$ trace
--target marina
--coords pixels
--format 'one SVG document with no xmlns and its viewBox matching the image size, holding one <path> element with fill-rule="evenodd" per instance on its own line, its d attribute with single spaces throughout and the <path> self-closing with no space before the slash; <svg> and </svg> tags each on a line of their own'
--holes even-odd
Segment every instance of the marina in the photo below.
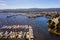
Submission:
<svg viewBox="0 0 60 40">
<path fill-rule="evenodd" d="M 17 38 L 17 39 L 26 40 L 27 39 L 27 40 L 33 40 L 34 38 L 33 30 L 31 26 L 25 25 L 25 26 L 22 26 L 22 25 L 20 26 L 18 25 L 18 26 L 16 26 L 14 25 L 14 26 L 4 26 L 0 29 L 1 32 L 0 32 L 0 38 L 5 38 L 6 39 L 8 38 L 9 39 Z M 4 29 L 10 29 L 11 30 L 11 29 L 14 29 L 11 31 L 10 32 L 7 30 L 3 32 L 2 30 L 4 30 Z M 15 29 L 18 30 L 18 29 L 23 29 L 18 31 L 15 31 Z M 23 30 L 24 29 L 24 30 Z M 14 30 L 14 31 L 13 30 Z"/>
</svg>

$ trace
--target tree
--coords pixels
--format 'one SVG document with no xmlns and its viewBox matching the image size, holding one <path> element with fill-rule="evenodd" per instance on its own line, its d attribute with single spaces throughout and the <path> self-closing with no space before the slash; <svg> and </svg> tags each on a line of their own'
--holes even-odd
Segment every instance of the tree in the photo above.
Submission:
<svg viewBox="0 0 60 40">
<path fill-rule="evenodd" d="M 53 20 L 49 20 L 48 23 L 50 24 L 52 21 Z"/>
<path fill-rule="evenodd" d="M 49 19 L 48 24 L 49 29 L 52 22 L 52 20 L 50 20 Z"/>
<path fill-rule="evenodd" d="M 50 25 L 51 30 L 52 29 L 56 28 L 55 27 L 55 22 L 51 22 L 53 23 Z"/>
<path fill-rule="evenodd" d="M 58 12 L 55 16 L 55 18 L 59 17 L 59 16 Z"/>
<path fill-rule="evenodd" d="M 60 24 L 60 17 L 58 20 Z"/>
<path fill-rule="evenodd" d="M 56 26 L 58 27 L 56 28 L 58 33 L 59 31 L 60 33 L 60 21 Z"/>
</svg>

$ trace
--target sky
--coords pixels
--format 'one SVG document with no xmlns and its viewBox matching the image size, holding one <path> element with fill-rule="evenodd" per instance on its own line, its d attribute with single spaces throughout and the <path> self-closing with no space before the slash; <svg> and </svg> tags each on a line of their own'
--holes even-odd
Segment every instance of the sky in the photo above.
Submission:
<svg viewBox="0 0 60 40">
<path fill-rule="evenodd" d="M 0 0 L 0 9 L 15 9 L 24 8 L 22 9 L 27 8 L 60 8 L 60 0 Z"/>
</svg>

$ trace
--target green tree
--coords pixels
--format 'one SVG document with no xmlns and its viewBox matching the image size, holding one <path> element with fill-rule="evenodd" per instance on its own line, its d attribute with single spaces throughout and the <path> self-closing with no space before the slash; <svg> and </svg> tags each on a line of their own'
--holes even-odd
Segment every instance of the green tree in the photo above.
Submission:
<svg viewBox="0 0 60 40">
<path fill-rule="evenodd" d="M 49 20 L 48 23 L 50 24 L 52 21 L 53 20 Z"/>
<path fill-rule="evenodd" d="M 53 23 L 50 25 L 51 30 L 52 29 L 56 28 L 55 27 L 55 22 L 51 22 Z"/>
<path fill-rule="evenodd" d="M 59 16 L 58 12 L 55 16 L 55 18 L 59 17 Z"/>
<path fill-rule="evenodd" d="M 58 33 L 59 31 L 60 33 L 60 21 L 57 25 L 57 29 L 56 27 Z"/>
<path fill-rule="evenodd" d="M 52 22 L 52 20 L 50 20 L 49 19 L 48 24 L 49 29 Z"/>
<path fill-rule="evenodd" d="M 58 20 L 60 24 L 60 17 Z"/>
</svg>

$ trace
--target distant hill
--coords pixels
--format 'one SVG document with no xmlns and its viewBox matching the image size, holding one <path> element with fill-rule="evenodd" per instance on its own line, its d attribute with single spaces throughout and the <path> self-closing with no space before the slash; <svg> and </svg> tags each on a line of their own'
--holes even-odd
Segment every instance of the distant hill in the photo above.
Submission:
<svg viewBox="0 0 60 40">
<path fill-rule="evenodd" d="M 0 9 L 0 13 L 6 13 L 11 12 L 15 13 L 16 11 L 16 13 L 23 12 L 21 13 L 26 12 L 41 12 L 46 11 L 47 12 L 56 11 L 60 11 L 60 8 L 43 8 L 45 9 L 39 8 L 31 8 L 27 9 Z"/>
</svg>

